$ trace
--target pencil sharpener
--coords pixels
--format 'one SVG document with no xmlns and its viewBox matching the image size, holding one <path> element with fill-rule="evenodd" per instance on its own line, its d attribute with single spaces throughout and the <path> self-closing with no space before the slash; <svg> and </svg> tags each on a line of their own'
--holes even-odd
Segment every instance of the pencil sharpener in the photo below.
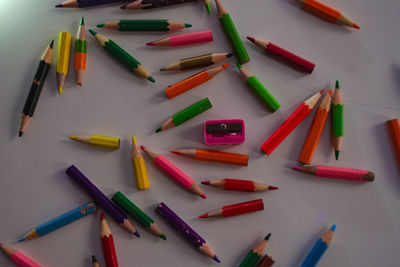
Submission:
<svg viewBox="0 0 400 267">
<path fill-rule="evenodd" d="M 240 144 L 245 141 L 245 127 L 243 119 L 233 119 L 231 120 L 209 120 L 204 123 L 204 140 L 205 144 L 210 145 L 219 145 Z"/>
</svg>

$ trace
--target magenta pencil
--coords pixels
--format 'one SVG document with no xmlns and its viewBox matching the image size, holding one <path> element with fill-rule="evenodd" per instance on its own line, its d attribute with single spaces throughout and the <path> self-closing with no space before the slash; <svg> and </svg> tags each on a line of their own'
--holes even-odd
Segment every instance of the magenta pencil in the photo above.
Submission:
<svg viewBox="0 0 400 267">
<path fill-rule="evenodd" d="M 200 43 L 209 42 L 213 41 L 213 34 L 211 30 L 207 30 L 209 31 L 206 31 L 190 33 L 175 35 L 171 35 L 171 36 L 147 43 L 146 45 L 151 46 L 166 46 L 170 47 L 181 46 Z"/>
<path fill-rule="evenodd" d="M 0 243 L 0 247 L 3 252 L 14 262 L 19 266 L 24 267 L 41 267 L 41 266 L 25 255 L 19 251 Z"/>
<path fill-rule="evenodd" d="M 363 170 L 347 168 L 336 167 L 326 166 L 304 166 L 300 167 L 296 166 L 291 169 L 298 171 L 307 173 L 319 177 L 339 179 L 355 181 L 362 182 L 373 182 L 375 175 L 373 172 L 367 170 Z"/>
<path fill-rule="evenodd" d="M 258 46 L 262 48 L 267 52 L 269 52 L 289 61 L 290 62 L 303 70 L 308 73 L 312 73 L 313 70 L 315 66 L 315 64 L 297 55 L 282 48 L 277 45 L 270 42 L 258 39 L 253 38 L 248 36 L 247 39 L 254 43 Z"/>
</svg>

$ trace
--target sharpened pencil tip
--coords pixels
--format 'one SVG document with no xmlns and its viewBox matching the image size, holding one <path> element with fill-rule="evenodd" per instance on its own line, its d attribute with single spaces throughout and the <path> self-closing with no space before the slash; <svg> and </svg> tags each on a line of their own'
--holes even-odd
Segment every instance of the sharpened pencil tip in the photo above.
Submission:
<svg viewBox="0 0 400 267">
<path fill-rule="evenodd" d="M 271 185 L 267 188 L 270 190 L 275 190 L 279 189 L 279 188 L 275 186 L 271 186 Z"/>
<path fill-rule="evenodd" d="M 201 181 L 201 184 L 208 185 L 210 185 L 210 181 Z"/>
<path fill-rule="evenodd" d="M 102 24 L 97 24 L 97 26 L 95 26 L 101 28 L 105 26 L 105 23 L 100 23 Z"/>
<path fill-rule="evenodd" d="M 58 8 L 62 8 L 63 7 L 62 4 L 59 4 L 54 7 Z"/>
<path fill-rule="evenodd" d="M 139 147 L 143 150 L 147 149 L 146 148 L 146 146 L 142 145 Z"/>
<path fill-rule="evenodd" d="M 100 217 L 101 220 L 104 220 L 105 218 L 105 216 L 103 212 L 101 212 Z"/>
<path fill-rule="evenodd" d="M 359 25 L 354 23 L 353 26 L 354 28 L 359 29 L 360 29 L 360 26 Z"/>
<path fill-rule="evenodd" d="M 18 239 L 18 242 L 22 242 L 26 240 L 25 239 L 23 236 L 19 241 Z"/>
<path fill-rule="evenodd" d="M 153 83 L 157 82 L 155 80 L 152 76 L 149 76 L 148 79 L 149 80 L 153 82 Z"/>
<path fill-rule="evenodd" d="M 21 132 L 20 130 L 18 135 L 20 138 L 23 134 L 22 130 Z"/>
<path fill-rule="evenodd" d="M 207 213 L 205 214 L 204 214 L 198 217 L 201 218 L 208 218 L 208 213 Z"/>
<path fill-rule="evenodd" d="M 320 92 L 321 95 L 324 93 L 325 89 L 322 89 Z"/>
<path fill-rule="evenodd" d="M 336 79 L 336 83 L 335 87 L 336 89 L 340 89 L 339 81 L 337 80 Z"/>
<path fill-rule="evenodd" d="M 133 234 L 136 236 L 140 238 L 140 235 L 138 231 L 137 231 Z"/>
<path fill-rule="evenodd" d="M 158 236 L 164 240 L 166 240 L 167 239 L 165 234 L 161 234 Z"/>
<path fill-rule="evenodd" d="M 213 258 L 216 262 L 220 263 L 220 260 L 219 259 L 215 254 Z"/>
<path fill-rule="evenodd" d="M 336 160 L 338 160 L 340 151 L 338 150 L 339 151 L 335 151 L 335 156 Z"/>
<path fill-rule="evenodd" d="M 82 86 L 82 83 L 81 82 L 77 82 L 77 85 Z"/>
<path fill-rule="evenodd" d="M 239 63 L 236 63 L 236 65 L 240 70 L 242 67 L 243 66 Z"/>
<path fill-rule="evenodd" d="M 49 45 L 50 48 L 53 48 L 54 43 L 54 39 L 53 41 L 52 39 Z"/>
<path fill-rule="evenodd" d="M 61 94 L 63 93 L 63 87 L 59 86 L 58 87 L 58 93 Z"/>
<path fill-rule="evenodd" d="M 98 33 L 96 32 L 91 29 L 87 30 L 94 36 Z"/>
<path fill-rule="evenodd" d="M 332 232 L 336 232 L 335 231 L 337 227 L 336 224 L 333 224 L 331 227 Z"/>
<path fill-rule="evenodd" d="M 70 136 L 69 138 L 72 140 L 77 140 L 79 138 L 76 136 Z"/>
<path fill-rule="evenodd" d="M 176 150 L 172 150 L 169 152 L 180 155 L 180 151 Z"/>
<path fill-rule="evenodd" d="M 247 35 L 247 39 L 254 43 L 255 43 L 255 38 L 248 36 Z"/>
<path fill-rule="evenodd" d="M 85 25 L 84 18 L 85 17 L 82 17 L 80 23 L 80 25 Z"/>
<path fill-rule="evenodd" d="M 166 67 L 164 67 L 159 70 L 161 71 L 165 71 Z"/>
<path fill-rule="evenodd" d="M 228 53 L 227 56 L 228 58 L 233 56 L 235 54 L 233 53 Z"/>
<path fill-rule="evenodd" d="M 210 3 L 206 3 L 205 5 L 207 10 L 210 15 L 211 13 L 211 8 Z"/>
<path fill-rule="evenodd" d="M 207 199 L 207 196 L 203 193 L 201 197 L 204 199 Z"/>
<path fill-rule="evenodd" d="M 149 42 L 145 44 L 148 46 L 153 46 L 155 44 L 153 42 Z"/>
<path fill-rule="evenodd" d="M 96 255 L 92 255 L 92 263 L 94 263 L 98 262 L 95 256 Z"/>
<path fill-rule="evenodd" d="M 184 23 L 186 24 L 184 24 L 186 28 L 192 27 L 192 24 Z"/>
<path fill-rule="evenodd" d="M 267 234 L 265 238 L 263 239 L 267 241 L 270 239 L 271 233 Z"/>
<path fill-rule="evenodd" d="M 126 9 L 127 4 L 126 6 L 126 4 L 122 6 L 121 5 L 120 9 Z"/>
<path fill-rule="evenodd" d="M 162 131 L 161 127 L 157 128 L 155 132 L 157 133 Z"/>
<path fill-rule="evenodd" d="M 221 66 L 224 68 L 222 69 L 225 69 L 229 67 L 231 65 L 229 64 L 225 64 Z"/>
<path fill-rule="evenodd" d="M 296 171 L 300 171 L 300 167 L 298 166 L 293 166 L 292 169 Z"/>
</svg>

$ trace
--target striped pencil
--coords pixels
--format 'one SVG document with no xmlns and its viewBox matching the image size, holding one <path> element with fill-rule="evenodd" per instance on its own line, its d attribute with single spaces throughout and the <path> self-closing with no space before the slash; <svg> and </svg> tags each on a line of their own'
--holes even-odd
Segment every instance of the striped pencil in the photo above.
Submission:
<svg viewBox="0 0 400 267">
<path fill-rule="evenodd" d="M 335 153 L 336 160 L 338 160 L 341 147 L 343 138 L 343 102 L 340 87 L 339 85 L 339 81 L 336 81 L 335 91 L 332 103 L 332 142 Z"/>
<path fill-rule="evenodd" d="M 172 35 L 168 37 L 146 43 L 147 46 L 155 46 L 172 47 L 188 45 L 196 44 L 213 41 L 213 34 L 211 30 L 207 30 L 207 31 L 188 33 L 176 35 Z"/>
<path fill-rule="evenodd" d="M 193 57 L 189 58 L 181 59 L 180 60 L 170 64 L 167 66 L 160 69 L 160 71 L 176 71 L 189 69 L 204 66 L 212 65 L 216 63 L 224 60 L 234 55 L 232 54 L 234 53 L 209 53 L 211 54 L 207 54 Z"/>
<path fill-rule="evenodd" d="M 177 22 L 170 20 L 120 20 L 98 24 L 96 27 L 109 29 L 114 30 L 130 32 L 145 31 L 149 32 L 156 31 L 156 32 L 161 31 L 170 31 L 182 29 L 192 27 L 192 25 L 185 23 Z"/>
<path fill-rule="evenodd" d="M 147 189 L 151 186 L 150 185 L 148 177 L 147 170 L 144 159 L 137 142 L 135 136 L 132 136 L 132 161 L 136 178 L 136 182 L 138 190 L 143 190 Z"/>
<path fill-rule="evenodd" d="M 115 58 L 121 62 L 132 71 L 145 78 L 153 82 L 155 82 L 154 78 L 145 70 L 141 63 L 134 58 L 114 42 L 103 35 L 99 34 L 92 30 L 88 30 L 96 39 L 101 46 L 109 53 Z"/>
<path fill-rule="evenodd" d="M 248 164 L 248 155 L 234 153 L 230 153 L 218 151 L 211 150 L 195 149 L 189 150 L 171 150 L 171 153 L 184 156 L 196 160 L 215 162 L 245 166 L 249 165 Z"/>
<path fill-rule="evenodd" d="M 125 0 L 68 0 L 66 1 L 61 3 L 55 6 L 57 8 L 81 8 L 93 6 L 98 5 L 106 4 L 124 1 Z"/>
<path fill-rule="evenodd" d="M 74 65 L 76 77 L 76 83 L 80 86 L 82 85 L 83 79 L 85 73 L 86 67 L 87 45 L 87 40 L 84 22 L 84 17 L 82 17 L 80 23 L 76 38 L 75 45 L 75 63 Z"/>
<path fill-rule="evenodd" d="M 208 13 L 211 14 L 211 11 L 210 0 L 203 0 L 203 1 Z"/>
<path fill-rule="evenodd" d="M 275 190 L 279 188 L 277 187 L 260 183 L 248 180 L 234 179 L 220 179 L 222 180 L 206 181 L 202 181 L 201 184 L 208 185 L 219 188 L 227 190 L 240 191 L 252 192 L 256 192 L 270 190 Z"/>
<path fill-rule="evenodd" d="M 313 267 L 317 265 L 319 261 L 330 245 L 331 242 L 335 231 L 336 230 L 336 226 L 334 223 L 331 228 L 325 232 L 313 247 L 303 262 L 300 267 Z"/>
<path fill-rule="evenodd" d="M 45 50 L 41 58 L 31 85 L 31 87 L 22 112 L 19 133 L 19 137 L 21 137 L 27 128 L 31 121 L 39 99 L 43 86 L 46 80 L 47 75 L 50 68 L 54 41 L 52 40 Z"/>
<path fill-rule="evenodd" d="M 314 0 L 297 0 L 297 1 L 301 6 L 303 9 L 314 14 L 327 21 L 330 22 L 344 25 L 358 29 L 361 27 L 352 21 L 347 17 L 340 12 L 331 7 L 328 6 L 318 1 Z"/>
<path fill-rule="evenodd" d="M 300 167 L 296 166 L 292 168 L 293 170 L 311 174 L 318 177 L 331 178 L 338 179 L 356 181 L 361 182 L 370 182 L 374 181 L 375 175 L 373 172 L 367 170 L 363 170 L 346 168 L 326 166 L 309 166 L 305 167 L 305 166 Z"/>
<path fill-rule="evenodd" d="M 95 203 L 91 201 L 68 212 L 46 222 L 36 227 L 29 232 L 22 238 L 17 242 L 22 242 L 22 241 L 35 239 L 45 235 L 58 229 L 66 225 L 97 211 Z"/>
<path fill-rule="evenodd" d="M 269 156 L 278 146 L 297 126 L 309 115 L 313 108 L 316 104 L 321 96 L 325 90 L 321 90 L 321 91 L 315 94 L 303 102 L 283 123 L 264 143 L 260 148 Z"/>
<path fill-rule="evenodd" d="M 298 160 L 302 163 L 307 164 L 311 164 L 312 159 L 315 151 L 317 147 L 322 133 L 329 113 L 331 102 L 332 90 L 329 90 L 325 97 L 323 99 L 315 114 L 313 122 L 308 133 L 308 135 L 304 144 L 300 155 Z"/>
<path fill-rule="evenodd" d="M 58 93 L 62 94 L 67 75 L 68 75 L 69 64 L 70 52 L 72 38 L 72 34 L 68 32 L 61 32 L 59 38 L 58 54 L 57 61 L 56 75 L 57 79 Z"/>
<path fill-rule="evenodd" d="M 194 0 L 137 0 L 130 3 L 128 3 L 120 7 L 122 9 L 149 9 L 174 5 L 196 1 Z"/>
<path fill-rule="evenodd" d="M 118 261 L 115 248 L 113 237 L 108 224 L 103 213 L 101 213 L 100 216 L 101 225 L 100 230 L 100 238 L 102 242 L 103 251 L 106 264 L 107 267 L 118 267 Z"/>
<path fill-rule="evenodd" d="M 100 265 L 97 260 L 95 256 L 96 255 L 92 255 L 92 259 L 93 267 L 100 267 Z"/>
<path fill-rule="evenodd" d="M 19 266 L 24 267 L 40 267 L 42 266 L 38 264 L 28 257 L 21 252 L 5 245 L 0 243 L 0 247 L 3 252 L 15 263 Z"/>
<path fill-rule="evenodd" d="M 158 214 L 162 217 L 172 226 L 178 231 L 187 239 L 197 247 L 201 253 L 205 254 L 219 263 L 220 261 L 212 249 L 202 237 L 196 232 L 185 222 L 173 211 L 164 203 L 162 201 L 155 210 Z"/>
<path fill-rule="evenodd" d="M 198 217 L 201 218 L 222 217 L 229 217 L 257 211 L 264 210 L 264 207 L 262 199 L 258 199 L 256 200 L 238 203 L 230 205 L 224 206 L 222 208 L 214 210 L 200 216 Z"/>
<path fill-rule="evenodd" d="M 141 148 L 147 155 L 147 156 L 153 160 L 155 164 L 167 174 L 175 180 L 186 188 L 190 190 L 195 194 L 202 197 L 202 198 L 206 199 L 207 197 L 202 191 L 198 185 L 194 182 L 194 180 L 187 175 L 182 171 L 179 169 L 164 157 L 161 155 L 149 149 L 142 145 Z"/>
<path fill-rule="evenodd" d="M 240 267 L 254 267 L 261 256 L 270 238 L 271 234 L 272 233 L 270 233 L 266 235 L 264 239 L 258 242 L 255 246 L 247 255 L 244 259 L 239 266 Z"/>
</svg>

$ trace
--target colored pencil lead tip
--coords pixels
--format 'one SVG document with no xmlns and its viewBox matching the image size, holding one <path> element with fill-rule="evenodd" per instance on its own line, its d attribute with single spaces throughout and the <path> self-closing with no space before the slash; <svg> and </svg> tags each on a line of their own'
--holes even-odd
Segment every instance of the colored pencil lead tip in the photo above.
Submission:
<svg viewBox="0 0 400 267">
<path fill-rule="evenodd" d="M 208 185 L 210 184 L 210 181 L 201 181 L 201 184 Z"/>
<path fill-rule="evenodd" d="M 333 224 L 331 227 L 332 232 L 336 232 L 335 231 L 337 227 L 336 224 Z"/>
<path fill-rule="evenodd" d="M 105 26 L 105 23 L 100 23 L 102 24 L 97 24 L 97 26 L 95 26 L 101 28 Z"/>
<path fill-rule="evenodd" d="M 94 263 L 98 262 L 95 256 L 96 255 L 92 255 L 92 263 Z"/>
<path fill-rule="evenodd" d="M 153 42 L 149 42 L 145 44 L 148 46 L 153 46 L 155 44 Z"/>
<path fill-rule="evenodd" d="M 140 235 L 138 231 L 137 231 L 133 234 L 136 236 L 140 238 Z"/>
<path fill-rule="evenodd" d="M 63 7 L 62 4 L 59 4 L 54 7 L 58 8 L 62 8 Z"/>
<path fill-rule="evenodd" d="M 325 89 L 322 89 L 320 92 L 321 95 L 324 93 Z"/>
<path fill-rule="evenodd" d="M 100 217 L 101 220 L 104 220 L 105 218 L 105 216 L 103 212 L 101 212 Z"/>
<path fill-rule="evenodd" d="M 77 85 L 82 86 L 82 83 L 81 82 L 77 82 Z"/>
<path fill-rule="evenodd" d="M 208 213 L 207 213 L 205 214 L 204 214 L 198 217 L 201 218 L 208 218 Z"/>
<path fill-rule="evenodd" d="M 20 130 L 18 135 L 20 138 L 23 134 L 22 130 L 21 132 Z"/>
<path fill-rule="evenodd" d="M 96 32 L 91 29 L 89 29 L 89 32 L 94 36 L 98 33 Z"/>
<path fill-rule="evenodd" d="M 279 188 L 275 186 L 271 186 L 271 185 L 267 188 L 270 190 L 275 190 L 279 189 Z"/>
<path fill-rule="evenodd" d="M 336 79 L 336 83 L 335 87 L 336 89 L 340 89 L 339 81 L 337 80 Z"/>
<path fill-rule="evenodd" d="M 236 63 L 236 65 L 240 70 L 242 67 L 243 66 L 239 63 Z"/>
<path fill-rule="evenodd" d="M 77 140 L 77 136 L 70 136 L 69 138 L 72 140 Z"/>
<path fill-rule="evenodd" d="M 146 148 L 146 146 L 142 145 L 139 147 L 143 150 L 147 149 Z"/>
<path fill-rule="evenodd" d="M 255 43 L 255 38 L 248 36 L 247 35 L 247 39 L 254 43 Z"/>
<path fill-rule="evenodd" d="M 84 18 L 85 17 L 82 17 L 80 23 L 80 25 L 85 25 Z"/>
<path fill-rule="evenodd" d="M 158 236 L 164 240 L 166 240 L 167 239 L 165 234 L 161 234 Z"/>
<path fill-rule="evenodd" d="M 176 150 L 172 150 L 169 152 L 180 155 L 180 151 Z"/>
<path fill-rule="evenodd" d="M 215 254 L 213 258 L 216 262 L 220 263 L 220 260 L 219 259 Z"/>
<path fill-rule="evenodd" d="M 360 26 L 359 25 L 354 23 L 353 26 L 354 28 L 359 29 L 360 29 Z"/>
<path fill-rule="evenodd" d="M 157 133 L 162 131 L 161 127 L 157 128 L 155 132 Z"/>
<path fill-rule="evenodd" d="M 224 68 L 222 69 L 225 69 L 229 67 L 231 65 L 229 64 L 225 64 L 221 66 Z"/>
<path fill-rule="evenodd" d="M 332 95 L 332 89 L 329 89 L 328 93 L 331 97 Z"/>
<path fill-rule="evenodd" d="M 296 171 L 300 171 L 300 167 L 296 166 L 292 167 L 292 169 Z"/>
<path fill-rule="evenodd" d="M 339 151 L 335 151 L 335 156 L 336 160 L 338 160 L 340 151 L 338 150 Z"/>
<path fill-rule="evenodd" d="M 265 238 L 263 239 L 267 241 L 270 239 L 271 233 L 267 234 Z"/>
<path fill-rule="evenodd" d="M 63 87 L 59 86 L 58 87 L 58 93 L 61 94 L 63 93 Z"/>
<path fill-rule="evenodd" d="M 161 71 L 165 71 L 166 67 L 164 67 L 159 70 Z"/>
<path fill-rule="evenodd" d="M 19 241 L 18 239 L 18 242 L 22 242 L 26 240 L 25 239 L 23 236 Z"/>
<path fill-rule="evenodd" d="M 148 79 L 149 80 L 153 82 L 153 83 L 157 82 L 155 80 L 152 76 L 149 76 Z"/>
<path fill-rule="evenodd" d="M 207 199 L 207 196 L 203 193 L 201 197 L 204 199 Z"/>
<path fill-rule="evenodd" d="M 54 43 L 54 39 L 53 41 L 52 39 L 49 45 L 50 48 L 53 48 Z"/>
<path fill-rule="evenodd" d="M 192 24 L 184 23 L 186 24 L 184 24 L 186 28 L 191 27 L 192 27 Z"/>
<path fill-rule="evenodd" d="M 211 14 L 211 10 L 210 3 L 206 3 L 205 5 L 207 10 L 209 14 Z"/>
<path fill-rule="evenodd" d="M 122 6 L 121 5 L 120 9 L 126 9 L 127 4 L 126 6 L 126 4 Z"/>
<path fill-rule="evenodd" d="M 233 56 L 235 54 L 233 53 L 228 53 L 227 56 L 228 58 Z"/>
</svg>

